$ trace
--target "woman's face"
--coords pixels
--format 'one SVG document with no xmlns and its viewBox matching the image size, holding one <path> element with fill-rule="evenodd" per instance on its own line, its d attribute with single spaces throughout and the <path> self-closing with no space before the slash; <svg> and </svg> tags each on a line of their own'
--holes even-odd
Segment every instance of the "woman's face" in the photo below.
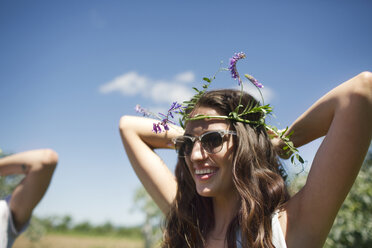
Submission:
<svg viewBox="0 0 372 248">
<path fill-rule="evenodd" d="M 208 197 L 225 196 L 223 195 L 229 196 L 235 188 L 232 179 L 233 144 L 233 140 L 232 135 L 225 135 L 223 139 L 222 150 L 214 154 L 210 154 L 205 151 L 198 140 L 194 144 L 191 154 L 185 157 L 185 160 L 188 167 L 194 180 L 198 194 Z M 209 131 L 229 130 L 230 126 L 225 120 L 211 119 L 203 119 L 199 120 L 189 121 L 186 126 L 185 135 L 190 136 L 199 136 Z M 203 115 L 222 115 L 215 110 L 216 109 L 200 106 L 192 112 L 192 115 L 202 114 Z"/>
</svg>

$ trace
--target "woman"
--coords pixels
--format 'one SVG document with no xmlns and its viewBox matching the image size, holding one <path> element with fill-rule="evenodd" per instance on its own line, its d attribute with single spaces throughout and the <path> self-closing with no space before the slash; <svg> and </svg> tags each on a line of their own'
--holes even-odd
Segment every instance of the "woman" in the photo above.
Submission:
<svg viewBox="0 0 372 248">
<path fill-rule="evenodd" d="M 0 248 L 8 248 L 12 247 L 15 240 L 19 235 L 23 231 L 27 228 L 31 216 L 34 209 L 41 200 L 48 188 L 58 161 L 58 154 L 54 151 L 50 149 L 40 149 L 38 150 L 32 150 L 15 154 L 0 158 L 0 176 L 6 176 L 18 174 L 24 175 L 23 180 L 16 186 L 11 194 L 4 200 L 0 199 Z"/>
<path fill-rule="evenodd" d="M 372 72 L 363 72 L 332 90 L 321 98 L 293 123 L 286 133 L 294 133 L 290 138 L 297 148 L 320 137 L 325 137 L 315 156 L 305 185 L 295 196 L 289 197 L 281 175 L 277 158 L 284 144 L 278 137 L 270 140 L 263 125 L 256 124 L 263 117 L 258 114 L 249 114 L 243 117 L 247 122 L 214 118 L 196 118 L 186 122 L 185 130 L 173 126 L 167 131 L 157 135 L 151 131 L 152 120 L 137 117 L 125 116 L 120 119 L 120 131 L 127 154 L 134 169 L 147 191 L 167 217 L 164 233 L 163 247 L 322 247 L 340 207 L 355 180 L 371 141 L 372 131 Z M 244 95 L 240 103 L 240 91 L 223 90 L 207 92 L 203 95 L 189 113 L 190 118 L 201 116 L 228 116 L 241 102 L 246 107 L 253 99 L 248 95 Z M 153 150 L 157 148 L 170 148 L 175 137 L 179 156 L 174 176 Z"/>
</svg>

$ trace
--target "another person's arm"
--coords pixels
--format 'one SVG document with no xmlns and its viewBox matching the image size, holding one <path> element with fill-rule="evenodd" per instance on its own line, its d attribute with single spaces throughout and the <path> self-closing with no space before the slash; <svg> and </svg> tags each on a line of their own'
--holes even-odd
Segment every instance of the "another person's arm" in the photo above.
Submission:
<svg viewBox="0 0 372 248">
<path fill-rule="evenodd" d="M 9 204 L 17 230 L 20 230 L 24 226 L 31 216 L 33 210 L 42 198 L 46 191 L 49 185 L 55 168 L 58 161 L 58 157 L 57 153 L 49 149 L 43 149 L 41 150 L 35 150 L 14 154 L 0 159 L 0 175 L 5 176 L 13 174 L 25 174 L 24 179 L 16 187 L 12 193 Z"/>
<path fill-rule="evenodd" d="M 162 212 L 167 213 L 171 204 L 176 196 L 177 184 L 174 176 L 158 155 L 154 151 L 155 148 L 173 148 L 172 138 L 183 134 L 183 130 L 179 127 L 175 126 L 170 126 L 170 130 L 165 132 L 156 134 L 152 132 L 152 127 L 155 120 L 140 117 L 128 116 L 122 116 L 119 127 L 121 136 L 126 152 L 134 170 L 145 188 L 150 195 L 162 211 Z"/>
<path fill-rule="evenodd" d="M 291 139 L 297 147 L 301 146 L 319 137 L 326 136 L 317 152 L 311 167 L 306 184 L 287 204 L 287 242 L 296 248 L 308 243 L 311 247 L 321 247 L 325 240 L 341 205 L 355 180 L 370 144 L 372 135 L 372 73 L 364 72 L 338 86 L 321 98 L 293 123 L 287 133 L 293 132 Z"/>
</svg>

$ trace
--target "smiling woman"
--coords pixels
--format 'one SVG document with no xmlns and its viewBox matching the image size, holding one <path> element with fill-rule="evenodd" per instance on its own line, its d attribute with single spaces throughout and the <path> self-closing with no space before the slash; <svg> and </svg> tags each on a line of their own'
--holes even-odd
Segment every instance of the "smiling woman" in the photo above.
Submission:
<svg viewBox="0 0 372 248">
<path fill-rule="evenodd" d="M 337 87 L 321 98 L 292 124 L 286 132 L 276 137 L 264 122 L 267 106 L 259 106 L 255 99 L 243 91 L 233 90 L 204 91 L 191 100 L 184 113 L 185 118 L 184 129 L 162 121 L 152 133 L 153 120 L 138 117 L 124 116 L 120 122 L 120 131 L 127 154 L 135 171 L 149 193 L 161 209 L 166 215 L 166 219 L 162 247 L 256 247 L 322 247 L 336 215 L 356 177 L 371 140 L 372 132 L 372 73 L 364 72 Z M 285 175 L 279 162 L 279 156 L 288 156 L 282 149 L 296 151 L 296 148 L 325 135 L 313 163 L 306 184 L 298 193 L 290 197 L 287 191 L 284 179 Z M 178 153 L 178 161 L 174 176 L 153 150 L 157 148 L 174 148 L 172 140 Z M 252 83 L 257 83 L 252 76 Z M 162 124 L 165 130 L 159 129 Z"/>
<path fill-rule="evenodd" d="M 262 235 L 262 245 L 269 246 L 271 240 L 276 247 L 281 247 L 277 239 L 272 239 L 272 232 L 263 232 L 259 233 L 258 229 L 265 230 L 271 229 L 272 215 L 288 198 L 283 179 L 280 175 L 279 165 L 275 155 L 274 149 L 263 127 L 215 118 L 212 119 L 200 119 L 187 121 L 185 128 L 185 134 L 192 136 L 207 135 L 211 132 L 221 130 L 234 135 L 225 135 L 221 143 L 216 141 L 216 152 L 210 152 L 202 142 L 196 142 L 184 159 L 179 159 L 176 171 L 177 181 L 189 180 L 194 182 L 184 185 L 180 183 L 176 200 L 177 204 L 174 204 L 170 215 L 168 227 L 165 233 L 165 242 L 169 242 L 169 247 L 178 239 L 176 230 L 192 230 L 196 233 L 201 232 L 200 241 L 196 241 L 192 247 L 224 247 L 225 241 L 230 248 L 237 244 L 253 242 L 244 235 L 238 234 L 248 232 Z M 226 116 L 240 104 L 254 106 L 257 102 L 249 95 L 244 93 L 241 98 L 241 92 L 234 90 L 219 90 L 205 93 L 199 100 L 188 116 L 192 118 L 196 116 Z M 199 226 L 186 223 L 176 224 L 186 217 L 181 216 L 176 212 L 182 212 L 190 218 L 199 220 Z M 254 122 L 261 118 L 261 113 L 245 115 L 245 119 Z M 189 175 L 187 179 L 183 179 L 184 175 Z M 250 216 L 245 221 L 243 216 Z M 191 231 L 188 238 L 192 240 Z M 193 206 L 193 208 L 188 208 L 184 206 Z"/>
</svg>

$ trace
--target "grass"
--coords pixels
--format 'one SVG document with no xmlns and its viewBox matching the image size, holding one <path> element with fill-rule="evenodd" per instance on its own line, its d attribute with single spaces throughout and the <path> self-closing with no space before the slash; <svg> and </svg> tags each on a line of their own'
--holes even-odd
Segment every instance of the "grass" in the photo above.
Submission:
<svg viewBox="0 0 372 248">
<path fill-rule="evenodd" d="M 32 242 L 23 235 L 19 236 L 14 244 L 13 248 L 73 248 L 144 248 L 144 242 L 140 239 L 127 238 L 123 237 L 109 236 L 91 236 L 72 234 L 68 234 L 48 233 L 43 236 L 40 240 L 36 242 Z"/>
</svg>

